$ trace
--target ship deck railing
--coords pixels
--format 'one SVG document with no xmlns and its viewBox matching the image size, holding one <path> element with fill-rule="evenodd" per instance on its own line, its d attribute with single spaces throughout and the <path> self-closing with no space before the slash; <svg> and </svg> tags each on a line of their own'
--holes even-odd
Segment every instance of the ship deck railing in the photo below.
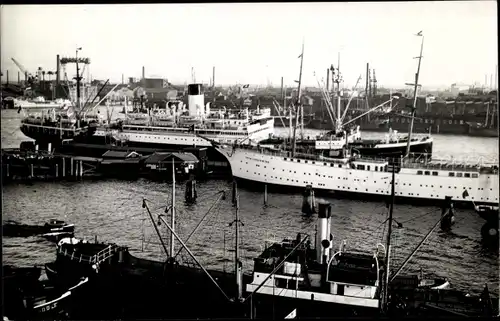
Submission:
<svg viewBox="0 0 500 321">
<path fill-rule="evenodd" d="M 350 160 L 357 162 L 374 162 L 383 163 L 388 161 L 384 158 L 370 157 L 356 158 L 352 159 L 342 158 L 337 159 L 325 157 L 320 155 L 314 154 L 302 153 L 296 152 L 293 158 L 296 159 L 312 160 L 314 161 L 330 163 L 346 163 Z M 259 153 L 279 157 L 291 158 L 292 151 L 285 151 L 272 148 L 249 145 L 241 144 L 243 145 L 236 145 L 236 148 L 258 151 Z"/>
<path fill-rule="evenodd" d="M 429 161 L 424 159 L 420 161 L 416 160 L 404 161 L 399 162 L 402 168 L 426 169 L 447 170 L 452 171 L 456 170 L 467 171 L 474 171 L 483 174 L 498 174 L 498 164 L 484 164 L 480 158 L 476 164 L 456 163 L 444 163 L 446 164 L 437 163 L 432 160 Z M 388 163 L 389 158 L 371 157 L 362 156 L 364 157 L 346 159 L 348 158 L 331 159 L 327 159 L 322 156 L 314 154 L 299 153 L 295 153 L 294 159 L 301 159 L 329 163 L 336 163 L 359 162 Z M 274 156 L 278 157 L 291 158 L 291 152 L 272 148 L 243 144 L 232 146 L 236 148 L 256 151 L 262 154 Z"/>
<path fill-rule="evenodd" d="M 469 163 L 447 162 L 441 162 L 433 160 L 426 162 L 403 162 L 401 165 L 402 168 L 423 169 L 450 171 L 456 171 L 473 172 L 483 174 L 498 174 L 498 164 L 486 164 L 480 159 L 475 163 Z"/>
<path fill-rule="evenodd" d="M 91 264 L 95 264 L 99 265 L 101 263 L 114 256 L 115 254 L 120 248 L 117 244 L 111 244 L 105 248 L 97 253 L 93 255 L 80 254 L 75 255 L 75 251 L 70 251 L 66 248 L 59 247 L 58 250 L 59 254 L 69 258 L 74 261 L 82 262 Z"/>
</svg>

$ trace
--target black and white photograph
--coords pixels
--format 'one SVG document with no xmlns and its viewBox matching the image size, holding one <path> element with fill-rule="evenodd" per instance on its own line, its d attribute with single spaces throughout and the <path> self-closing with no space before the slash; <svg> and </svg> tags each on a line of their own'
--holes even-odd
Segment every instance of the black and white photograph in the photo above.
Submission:
<svg viewBox="0 0 500 321">
<path fill-rule="evenodd" d="M 2 161 L 2 320 L 202 320 L 285 319 L 499 317 L 499 235 L 498 2 L 482 1 L 265 2 L 38 4 L 5 4 L 0 6 L 1 135 Z"/>
</svg>

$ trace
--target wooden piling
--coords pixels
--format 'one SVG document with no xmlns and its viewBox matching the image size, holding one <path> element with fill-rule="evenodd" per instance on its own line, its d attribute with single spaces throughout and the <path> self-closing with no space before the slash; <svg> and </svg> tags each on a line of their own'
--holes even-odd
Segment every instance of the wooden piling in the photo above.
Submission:
<svg viewBox="0 0 500 321">
<path fill-rule="evenodd" d="M 264 205 L 267 206 L 268 202 L 267 184 L 264 184 Z"/>
<path fill-rule="evenodd" d="M 233 180 L 232 191 L 232 202 L 233 206 L 236 205 L 237 193 L 237 184 L 236 180 Z"/>
<path fill-rule="evenodd" d="M 74 175 L 74 168 L 73 159 L 71 156 L 70 161 L 70 176 L 73 177 Z"/>
<path fill-rule="evenodd" d="M 34 176 L 34 165 L 32 164 L 30 164 L 30 177 L 33 178 Z"/>
<path fill-rule="evenodd" d="M 80 172 L 79 175 L 81 179 L 83 176 L 83 162 L 81 159 L 79 167 Z"/>
<path fill-rule="evenodd" d="M 59 168 L 58 164 L 55 164 L 55 177 L 58 178 L 59 176 Z"/>
<path fill-rule="evenodd" d="M 6 164 L 6 177 L 9 178 L 10 174 L 9 168 L 9 164 Z"/>
<path fill-rule="evenodd" d="M 66 174 L 66 169 L 65 167 L 66 159 L 64 156 L 62 159 L 62 177 L 64 178 Z"/>
</svg>

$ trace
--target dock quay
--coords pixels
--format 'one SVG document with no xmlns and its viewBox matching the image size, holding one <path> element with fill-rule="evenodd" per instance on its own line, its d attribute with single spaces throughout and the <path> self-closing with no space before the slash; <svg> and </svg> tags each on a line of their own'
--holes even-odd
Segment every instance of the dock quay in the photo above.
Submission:
<svg viewBox="0 0 500 321">
<path fill-rule="evenodd" d="M 150 154 L 143 155 L 135 151 L 123 150 L 106 150 L 99 156 L 76 155 L 42 150 L 10 149 L 2 149 L 2 180 L 3 184 L 14 181 L 51 181 L 64 180 L 68 181 L 79 180 L 84 178 L 107 177 L 133 179 L 143 177 L 156 180 L 168 180 L 171 175 L 173 162 L 177 178 L 182 180 L 193 176 L 197 179 L 206 177 L 208 169 L 205 163 L 200 161 L 193 153 L 166 151 L 159 152 L 155 151 Z"/>
</svg>

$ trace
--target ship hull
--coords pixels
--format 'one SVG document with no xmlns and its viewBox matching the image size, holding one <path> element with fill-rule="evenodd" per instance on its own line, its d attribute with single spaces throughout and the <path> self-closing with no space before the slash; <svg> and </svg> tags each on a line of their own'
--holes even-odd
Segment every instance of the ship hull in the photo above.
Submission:
<svg viewBox="0 0 500 321">
<path fill-rule="evenodd" d="M 117 255 L 113 256 L 105 262 L 101 262 L 97 271 L 92 268 L 88 261 L 78 259 L 80 254 L 69 249 L 64 254 L 59 253 L 55 262 L 46 264 L 47 277 L 61 288 L 83 276 L 89 276 L 89 285 L 88 292 L 80 296 L 78 301 L 72 309 L 71 319 L 80 319 L 109 318 L 191 318 L 242 317 L 248 309 L 243 309 L 243 305 L 228 300 L 221 291 L 232 298 L 235 279 L 234 274 L 219 271 L 209 270 L 210 276 L 216 280 L 220 290 L 215 286 L 204 272 L 200 268 L 184 265 L 174 264 L 135 257 L 126 252 L 119 256 L 121 260 L 117 260 Z M 185 309 L 186 302 L 196 302 L 196 309 Z M 244 283 L 251 276 L 243 276 Z M 87 309 L 90 305 L 94 309 Z"/>
<path fill-rule="evenodd" d="M 348 317 L 364 316 L 368 317 L 379 315 L 379 308 L 374 308 L 360 307 L 317 301 L 310 299 L 308 300 L 285 297 L 278 295 L 272 295 L 254 294 L 252 299 L 253 311 L 253 318 L 258 319 L 283 319 L 288 316 L 296 316 L 292 318 L 302 319 L 305 318 L 309 319 L 316 318 L 331 318 L 333 314 L 337 317 L 343 316 Z M 280 292 L 283 289 L 276 289 L 276 293 Z"/>
<path fill-rule="evenodd" d="M 40 144 L 46 144 L 50 143 L 55 146 L 61 144 L 63 140 L 70 139 L 82 139 L 85 137 L 89 138 L 92 137 L 96 129 L 96 128 L 92 126 L 78 130 L 74 130 L 60 129 L 56 127 L 50 126 L 43 126 L 22 124 L 20 128 L 21 132 L 26 136 L 34 140 Z"/>
<path fill-rule="evenodd" d="M 350 166 L 339 165 L 325 161 L 317 161 L 294 159 L 281 155 L 261 152 L 256 149 L 221 147 L 216 148 L 225 155 L 230 164 L 233 177 L 255 182 L 294 188 L 304 188 L 309 184 L 316 190 L 333 191 L 338 194 L 361 195 L 368 198 L 379 197 L 388 197 L 391 192 L 391 173 L 387 172 L 387 168 L 374 171 L 376 165 L 372 165 L 372 170 L 355 169 Z M 402 169 L 396 174 L 395 193 L 399 199 L 406 202 L 413 199 L 430 202 L 441 202 L 449 195 L 453 201 L 466 203 L 472 206 L 472 202 L 484 204 L 498 204 L 498 170 L 486 173 L 473 172 L 473 168 L 467 169 L 469 177 L 465 177 L 465 169 L 450 170 L 446 168 L 437 167 L 424 169 L 412 167 Z M 462 177 L 450 176 L 450 172 L 456 173 L 460 171 Z M 465 189 L 468 195 L 464 196 Z"/>
</svg>

